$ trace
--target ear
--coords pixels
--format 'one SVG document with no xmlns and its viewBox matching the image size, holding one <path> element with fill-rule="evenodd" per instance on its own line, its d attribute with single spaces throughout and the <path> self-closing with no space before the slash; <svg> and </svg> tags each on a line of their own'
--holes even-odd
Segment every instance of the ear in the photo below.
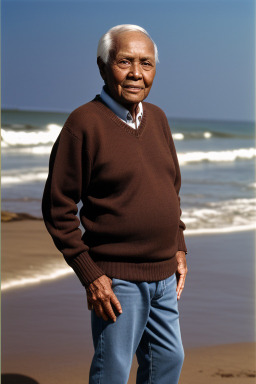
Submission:
<svg viewBox="0 0 256 384">
<path fill-rule="evenodd" d="M 97 60 L 97 64 L 99 68 L 100 74 L 103 80 L 105 81 L 106 77 L 106 65 L 100 57 L 98 57 Z"/>
</svg>

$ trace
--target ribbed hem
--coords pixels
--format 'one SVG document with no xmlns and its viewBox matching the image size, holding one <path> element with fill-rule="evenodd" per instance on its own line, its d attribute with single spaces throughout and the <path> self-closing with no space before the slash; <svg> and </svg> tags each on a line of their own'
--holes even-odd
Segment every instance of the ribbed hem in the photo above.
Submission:
<svg viewBox="0 0 256 384">
<path fill-rule="evenodd" d="M 173 274 L 177 269 L 177 261 L 175 256 L 170 259 L 162 261 L 156 262 L 141 263 L 119 262 L 115 262 L 105 261 L 99 260 L 95 261 L 98 267 L 104 270 L 106 275 L 111 278 L 117 278 L 125 280 L 134 281 L 157 281 L 165 279 Z"/>
<path fill-rule="evenodd" d="M 184 251 L 187 255 L 187 248 L 185 242 L 183 231 L 180 227 L 179 229 L 178 236 L 178 250 L 180 251 Z"/>
<path fill-rule="evenodd" d="M 101 276 L 105 274 L 105 272 L 98 267 L 89 255 L 88 252 L 84 252 L 75 258 L 71 260 L 66 260 L 68 264 L 74 271 L 78 277 L 81 282 L 83 286 L 88 287 L 90 283 L 91 283 L 95 280 Z"/>
</svg>

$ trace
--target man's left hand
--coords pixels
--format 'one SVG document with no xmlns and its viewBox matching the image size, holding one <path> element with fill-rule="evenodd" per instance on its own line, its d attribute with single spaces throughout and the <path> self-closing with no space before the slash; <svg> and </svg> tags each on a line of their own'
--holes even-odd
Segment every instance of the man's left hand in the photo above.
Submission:
<svg viewBox="0 0 256 384">
<path fill-rule="evenodd" d="M 178 251 L 176 254 L 176 259 L 178 264 L 176 274 L 177 282 L 177 286 L 176 290 L 177 294 L 177 298 L 179 301 L 182 292 L 184 288 L 186 276 L 188 271 L 187 266 L 186 257 L 185 252 L 181 251 Z"/>
</svg>

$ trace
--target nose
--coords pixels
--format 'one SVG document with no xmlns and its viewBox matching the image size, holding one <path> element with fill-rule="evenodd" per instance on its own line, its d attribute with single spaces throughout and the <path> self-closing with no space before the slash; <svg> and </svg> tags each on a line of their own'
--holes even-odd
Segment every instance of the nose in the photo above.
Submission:
<svg viewBox="0 0 256 384">
<path fill-rule="evenodd" d="M 131 69 L 129 73 L 129 77 L 132 78 L 136 79 L 137 80 L 142 78 L 142 74 L 140 64 L 136 62 L 135 62 L 131 65 Z"/>
</svg>

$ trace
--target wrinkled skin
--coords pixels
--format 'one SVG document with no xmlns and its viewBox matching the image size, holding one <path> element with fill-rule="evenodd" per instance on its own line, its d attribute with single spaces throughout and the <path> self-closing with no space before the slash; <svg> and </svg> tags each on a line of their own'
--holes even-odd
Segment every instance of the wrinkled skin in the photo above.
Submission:
<svg viewBox="0 0 256 384">
<path fill-rule="evenodd" d="M 113 48 L 110 53 L 110 57 L 108 62 L 106 65 L 99 57 L 97 61 L 101 75 L 108 89 L 108 91 L 112 98 L 129 110 L 133 117 L 134 120 L 135 116 L 135 112 L 139 102 L 143 101 L 148 95 L 152 86 L 156 71 L 155 55 L 154 50 L 154 46 L 151 40 L 143 33 L 135 31 L 131 31 L 122 33 L 115 37 Z"/>
<path fill-rule="evenodd" d="M 90 284 L 88 288 L 86 288 L 87 296 L 88 308 L 90 311 L 93 307 L 97 316 L 102 318 L 107 321 L 109 318 L 115 322 L 116 320 L 116 316 L 112 307 L 113 306 L 120 314 L 122 311 L 121 304 L 114 293 L 111 287 L 112 285 L 112 280 L 108 277 L 106 275 L 102 275 L 97 279 Z"/>
<path fill-rule="evenodd" d="M 98 64 L 101 75 L 106 85 L 111 96 L 130 111 L 134 119 L 138 104 L 148 96 L 155 76 L 156 70 L 154 47 L 152 41 L 144 34 L 140 32 L 132 31 L 119 34 L 115 39 L 113 48 L 110 53 L 110 58 L 107 64 L 103 63 L 98 57 Z M 103 275 L 94 281 L 86 288 L 88 308 L 90 311 L 93 307 L 98 317 L 102 317 L 106 321 L 110 319 L 115 322 L 117 313 L 122 313 L 121 305 L 112 289 L 112 281 L 107 275 Z M 179 300 L 184 287 L 187 271 L 186 257 L 184 251 L 177 251 L 176 256 L 178 265 L 176 273 L 177 281 L 177 299 Z"/>
<path fill-rule="evenodd" d="M 177 299 L 179 300 L 181 296 L 181 294 L 184 288 L 186 277 L 188 270 L 187 265 L 185 252 L 181 251 L 178 251 L 176 254 L 177 263 L 178 263 L 176 274 L 177 280 L 177 286 L 176 290 L 177 294 Z"/>
<path fill-rule="evenodd" d="M 90 310 L 94 307 L 95 312 L 98 317 L 102 317 L 106 321 L 110 319 L 115 322 L 116 320 L 116 315 L 114 311 L 116 309 L 117 313 L 122 313 L 122 308 L 120 303 L 112 289 L 112 280 L 105 275 L 103 275 L 94 281 L 86 288 L 87 296 L 88 309 Z M 177 281 L 177 286 L 176 290 L 177 294 L 178 301 L 184 288 L 186 276 L 188 271 L 187 266 L 185 253 L 183 251 L 179 251 L 176 253 L 176 257 L 178 265 L 176 273 Z"/>
</svg>

